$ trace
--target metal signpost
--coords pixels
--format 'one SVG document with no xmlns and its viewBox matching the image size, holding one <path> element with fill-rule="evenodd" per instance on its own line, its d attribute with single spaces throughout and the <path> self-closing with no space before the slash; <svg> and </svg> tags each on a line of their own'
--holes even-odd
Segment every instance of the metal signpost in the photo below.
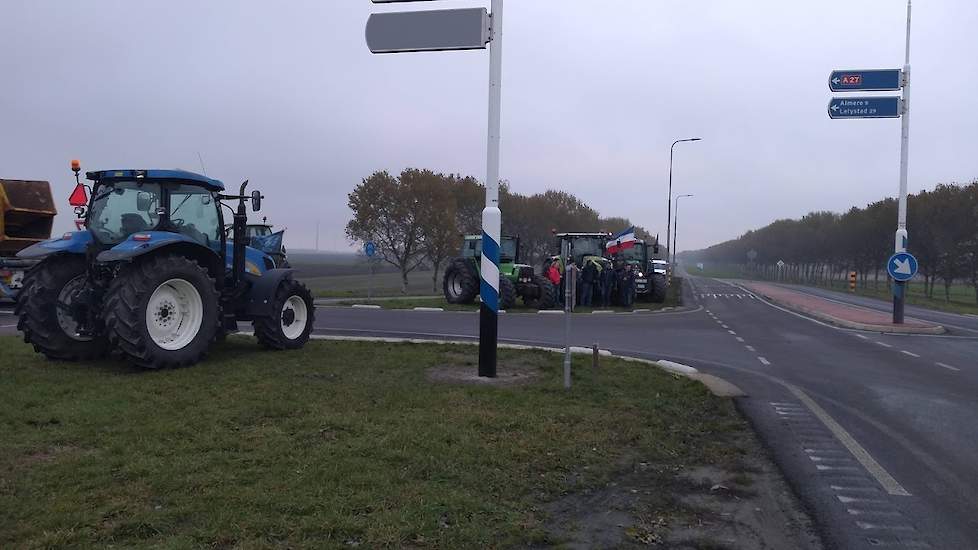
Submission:
<svg viewBox="0 0 978 550">
<path fill-rule="evenodd" d="M 573 311 L 573 302 L 576 295 L 576 267 L 570 263 L 570 245 L 569 241 L 563 241 L 561 253 L 565 267 L 564 272 L 564 303 L 565 325 L 565 352 L 563 368 L 564 382 L 565 389 L 571 388 L 571 365 L 572 361 L 571 350 L 571 319 Z"/>
<path fill-rule="evenodd" d="M 501 214 L 498 203 L 503 20 L 503 0 L 491 0 L 491 14 L 483 8 L 479 8 L 371 14 L 366 25 L 366 41 L 371 53 L 382 53 L 484 49 L 490 44 L 488 132 L 486 194 L 486 204 L 482 214 L 483 236 L 483 248 L 481 264 L 480 311 L 479 376 L 496 377 L 499 295 L 499 247 L 501 227 Z M 383 4 L 419 0 L 371 0 Z"/>
<path fill-rule="evenodd" d="M 832 71 L 829 78 L 830 91 L 837 92 L 893 91 L 902 90 L 902 98 L 894 96 L 851 98 L 832 98 L 828 108 L 830 119 L 875 118 L 902 118 L 901 139 L 900 179 L 898 201 L 898 221 L 895 236 L 895 258 L 907 250 L 908 234 L 906 227 L 907 209 L 910 102 L 910 37 L 912 4 L 908 0 L 906 29 L 905 62 L 903 69 L 843 70 Z M 896 270 L 892 259 L 886 268 L 894 280 L 893 323 L 902 324 L 904 320 L 905 285 L 911 277 L 895 276 Z M 911 262 L 916 273 L 916 259 Z"/>
</svg>

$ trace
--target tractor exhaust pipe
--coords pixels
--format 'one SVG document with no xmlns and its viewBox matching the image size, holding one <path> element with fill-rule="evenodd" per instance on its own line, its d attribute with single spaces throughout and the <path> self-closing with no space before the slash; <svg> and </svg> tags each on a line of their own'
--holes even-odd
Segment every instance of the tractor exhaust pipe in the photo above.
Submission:
<svg viewBox="0 0 978 550">
<path fill-rule="evenodd" d="M 247 209 L 245 201 L 245 190 L 250 180 L 245 180 L 240 186 L 238 207 L 233 217 L 233 238 L 232 279 L 234 287 L 237 290 L 240 286 L 245 268 L 245 250 L 247 243 L 245 242 L 247 221 Z"/>
</svg>

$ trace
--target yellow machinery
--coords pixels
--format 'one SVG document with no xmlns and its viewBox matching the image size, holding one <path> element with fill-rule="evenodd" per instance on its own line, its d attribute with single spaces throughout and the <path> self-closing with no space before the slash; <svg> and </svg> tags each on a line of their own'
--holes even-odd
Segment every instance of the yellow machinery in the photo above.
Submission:
<svg viewBox="0 0 978 550">
<path fill-rule="evenodd" d="M 0 180 L 0 298 L 14 299 L 20 288 L 24 272 L 35 262 L 16 258 L 17 252 L 31 245 L 50 238 L 54 218 L 57 213 L 49 182 L 45 181 L 15 180 Z"/>
</svg>

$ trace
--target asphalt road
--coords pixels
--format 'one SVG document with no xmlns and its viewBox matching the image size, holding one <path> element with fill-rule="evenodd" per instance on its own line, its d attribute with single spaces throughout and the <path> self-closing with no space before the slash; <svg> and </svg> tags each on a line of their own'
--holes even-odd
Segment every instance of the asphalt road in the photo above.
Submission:
<svg viewBox="0 0 978 550">
<path fill-rule="evenodd" d="M 978 338 L 972 318 L 941 313 L 941 322 L 952 329 L 946 336 L 897 336 L 838 329 L 776 307 L 731 284 L 706 278 L 687 278 L 687 311 L 649 314 L 575 315 L 572 319 L 572 345 L 590 346 L 595 343 L 618 354 L 677 361 L 729 380 L 749 393 L 737 401 L 814 517 L 830 548 L 978 548 Z M 474 340 L 478 333 L 478 314 L 466 312 L 419 312 L 326 307 L 317 309 L 316 330 L 320 334 Z M 564 341 L 564 315 L 505 314 L 500 317 L 499 337 L 507 342 L 561 346 Z M 0 332 L 13 332 L 13 318 L 0 312 Z M 921 319 L 931 312 L 912 312 Z"/>
</svg>

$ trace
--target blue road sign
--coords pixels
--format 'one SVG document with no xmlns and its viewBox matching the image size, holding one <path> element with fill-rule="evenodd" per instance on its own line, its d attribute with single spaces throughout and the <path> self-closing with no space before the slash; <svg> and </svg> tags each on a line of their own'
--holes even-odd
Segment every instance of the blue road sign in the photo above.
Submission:
<svg viewBox="0 0 978 550">
<path fill-rule="evenodd" d="M 374 242 L 368 241 L 364 246 L 364 252 L 367 257 L 373 257 L 376 253 L 376 246 Z"/>
<path fill-rule="evenodd" d="M 899 118 L 901 114 L 901 101 L 899 97 L 880 96 L 874 97 L 832 98 L 828 106 L 828 113 L 831 119 L 889 118 Z"/>
<path fill-rule="evenodd" d="M 887 264 L 887 270 L 889 275 L 896 281 L 907 281 L 913 278 L 917 274 L 918 268 L 918 263 L 916 258 L 908 252 L 901 252 L 893 255 L 889 260 Z"/>
<path fill-rule="evenodd" d="M 898 69 L 874 69 L 872 70 L 837 70 L 832 72 L 829 79 L 830 90 L 834 92 L 857 91 L 895 91 L 902 88 L 902 71 Z"/>
</svg>

